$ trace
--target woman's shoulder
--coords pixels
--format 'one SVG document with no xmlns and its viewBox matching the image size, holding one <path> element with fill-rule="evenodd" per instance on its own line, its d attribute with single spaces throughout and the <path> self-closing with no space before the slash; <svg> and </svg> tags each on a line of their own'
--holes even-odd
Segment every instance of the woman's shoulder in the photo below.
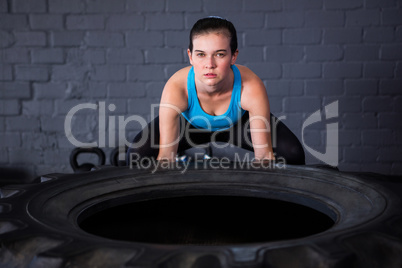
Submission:
<svg viewBox="0 0 402 268">
<path fill-rule="evenodd" d="M 242 82 L 241 105 L 245 110 L 249 110 L 254 104 L 256 99 L 260 100 L 265 99 L 266 93 L 267 95 L 265 86 L 263 82 L 252 70 L 245 66 L 240 65 L 236 65 L 241 73 Z"/>
<path fill-rule="evenodd" d="M 178 106 L 182 111 L 186 109 L 187 105 L 187 79 L 188 73 L 191 67 L 192 66 L 188 66 L 183 68 L 179 70 L 171 76 L 165 85 L 162 94 L 161 102 L 173 104 Z"/>
<path fill-rule="evenodd" d="M 189 70 L 190 70 L 191 66 L 187 66 L 179 70 L 172 75 L 168 80 L 166 84 L 167 87 L 173 87 L 177 89 L 186 89 L 187 82 L 187 78 Z"/>
<path fill-rule="evenodd" d="M 243 65 L 240 65 L 236 64 L 236 66 L 239 70 L 241 75 L 242 80 L 244 81 L 251 82 L 249 81 L 259 80 L 259 77 L 249 68 Z"/>
<path fill-rule="evenodd" d="M 252 70 L 245 66 L 241 65 L 236 65 L 240 71 L 242 83 L 242 87 L 243 91 L 247 91 L 252 90 L 258 88 L 263 88 L 265 89 L 264 85 L 262 81 Z"/>
<path fill-rule="evenodd" d="M 187 81 L 188 74 L 192 66 L 188 66 L 183 68 L 177 71 L 171 76 L 169 80 L 178 81 L 178 82 Z"/>
</svg>

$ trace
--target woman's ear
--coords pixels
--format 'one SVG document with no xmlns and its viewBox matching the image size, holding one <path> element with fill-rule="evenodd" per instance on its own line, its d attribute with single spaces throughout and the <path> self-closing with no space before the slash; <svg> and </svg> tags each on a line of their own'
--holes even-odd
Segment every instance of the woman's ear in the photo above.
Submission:
<svg viewBox="0 0 402 268">
<path fill-rule="evenodd" d="M 237 59 L 239 51 L 238 52 L 238 48 L 233 54 L 231 60 L 231 65 L 234 65 Z"/>
<path fill-rule="evenodd" d="M 187 52 L 189 59 L 190 64 L 193 65 L 192 60 L 192 53 L 189 48 L 188 50 L 187 48 Z"/>
</svg>

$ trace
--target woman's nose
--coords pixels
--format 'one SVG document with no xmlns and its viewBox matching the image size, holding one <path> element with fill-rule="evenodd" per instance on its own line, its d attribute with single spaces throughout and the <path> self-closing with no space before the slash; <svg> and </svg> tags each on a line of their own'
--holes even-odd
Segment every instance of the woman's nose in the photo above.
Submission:
<svg viewBox="0 0 402 268">
<path fill-rule="evenodd" d="M 215 68 L 216 66 L 215 60 L 213 56 L 209 57 L 206 60 L 205 67 L 209 69 L 211 68 Z"/>
</svg>

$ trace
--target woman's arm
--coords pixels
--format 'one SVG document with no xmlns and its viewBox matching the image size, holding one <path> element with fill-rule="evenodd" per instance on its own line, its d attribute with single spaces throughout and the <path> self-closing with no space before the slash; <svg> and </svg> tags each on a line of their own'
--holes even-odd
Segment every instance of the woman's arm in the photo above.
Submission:
<svg viewBox="0 0 402 268">
<path fill-rule="evenodd" d="M 188 71 L 188 68 L 184 68 L 171 77 L 164 87 L 161 99 L 159 113 L 159 129 L 160 131 L 159 152 L 157 160 L 165 160 L 174 161 L 176 156 L 179 142 L 180 121 L 180 114 L 187 109 L 187 98 L 186 79 Z"/>
<path fill-rule="evenodd" d="M 269 102 L 265 87 L 261 79 L 246 67 L 242 67 L 243 93 L 242 91 L 241 104 L 242 108 L 249 112 L 250 127 L 251 137 L 256 161 L 257 160 L 274 160 L 275 158 L 273 153 L 271 136 L 270 117 L 270 111 Z"/>
</svg>

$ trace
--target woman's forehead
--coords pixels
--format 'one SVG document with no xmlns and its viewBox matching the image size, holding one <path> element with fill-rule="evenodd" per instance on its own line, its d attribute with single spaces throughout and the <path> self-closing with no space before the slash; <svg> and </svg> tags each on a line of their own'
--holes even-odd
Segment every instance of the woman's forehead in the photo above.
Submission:
<svg viewBox="0 0 402 268">
<path fill-rule="evenodd" d="M 199 34 L 193 37 L 193 40 L 194 46 L 202 45 L 208 43 L 219 43 L 220 45 L 224 44 L 228 46 L 230 45 L 230 38 L 227 34 L 222 31 L 216 31 L 212 32 Z"/>
<path fill-rule="evenodd" d="M 213 35 L 222 36 L 230 39 L 231 37 L 231 36 L 230 32 L 226 29 L 215 29 L 213 30 L 209 30 L 195 34 L 193 37 L 193 41 L 194 40 L 199 37 L 203 37 Z"/>
</svg>

